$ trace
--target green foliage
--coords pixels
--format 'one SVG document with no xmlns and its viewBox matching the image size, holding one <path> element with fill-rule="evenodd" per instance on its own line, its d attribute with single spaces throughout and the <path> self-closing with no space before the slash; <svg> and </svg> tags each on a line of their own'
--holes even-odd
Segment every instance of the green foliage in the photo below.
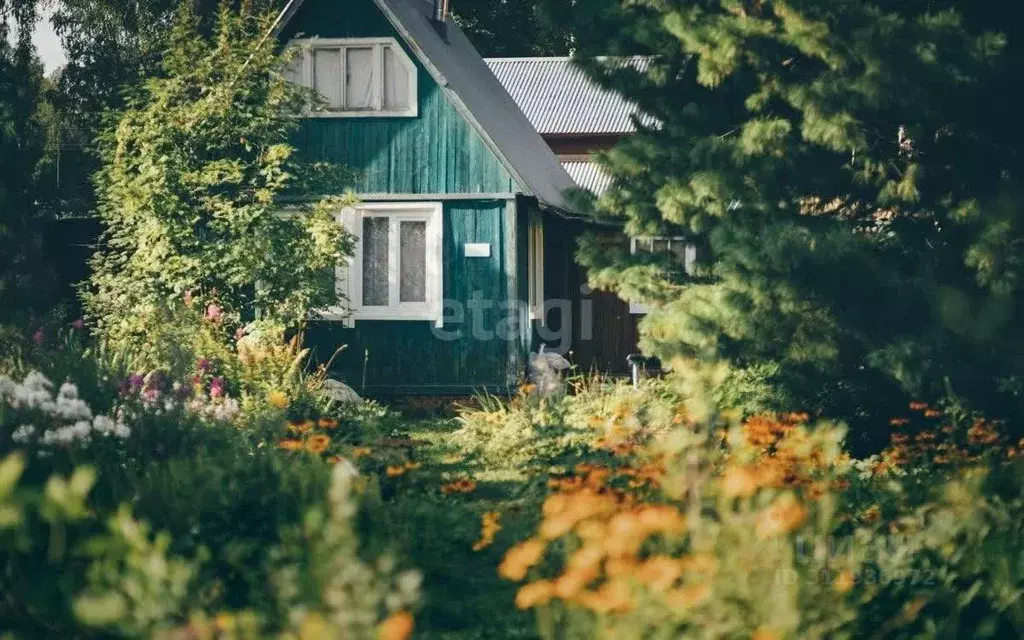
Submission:
<svg viewBox="0 0 1024 640">
<path fill-rule="evenodd" d="M 566 0 L 558 0 L 548 7 L 543 0 L 499 0 L 495 2 L 476 0 L 465 0 L 451 4 L 455 19 L 483 57 L 564 56 L 570 52 L 574 35 L 574 22 L 554 19 L 552 10 L 568 10 L 573 3 Z"/>
<path fill-rule="evenodd" d="M 221 8 L 212 36 L 201 35 L 191 14 L 184 9 L 175 22 L 160 75 L 149 79 L 133 95 L 101 139 L 104 166 L 96 178 L 100 196 L 99 212 L 106 226 L 102 250 L 93 258 L 93 276 L 82 298 L 101 336 L 118 345 L 145 345 L 152 331 L 183 298 L 189 298 L 229 335 L 240 322 L 259 315 L 266 321 L 291 326 L 301 321 L 311 309 L 324 308 L 336 302 L 336 294 L 321 287 L 321 275 L 350 250 L 350 240 L 330 212 L 339 204 L 331 200 L 286 209 L 281 197 L 288 189 L 302 189 L 331 172 L 324 167 L 303 167 L 287 140 L 312 96 L 284 80 L 283 70 L 288 58 L 277 54 L 273 38 L 265 38 L 271 19 Z"/>
<path fill-rule="evenodd" d="M 0 91 L 0 323 L 16 321 L 26 322 L 30 313 L 43 311 L 52 282 L 45 263 L 43 249 L 45 219 L 38 205 L 42 193 L 39 189 L 37 172 L 44 153 L 43 97 L 43 72 L 31 41 L 36 18 L 35 3 L 18 0 L 4 0 L 0 5 Z"/>
<path fill-rule="evenodd" d="M 1001 96 L 1006 79 L 1022 73 L 1017 7 L 929 3 L 701 0 L 697 2 L 598 0 L 577 8 L 580 22 L 596 26 L 579 31 L 578 57 L 594 79 L 633 100 L 657 121 L 601 156 L 615 183 L 596 205 L 601 214 L 621 219 L 628 234 L 690 235 L 701 250 L 698 267 L 689 275 L 671 266 L 669 259 L 610 252 L 589 240 L 578 255 L 589 268 L 592 282 L 655 307 L 641 327 L 644 350 L 686 370 L 692 361 L 725 361 L 738 371 L 767 370 L 785 402 L 849 419 L 852 427 L 880 422 L 911 397 L 959 397 L 990 414 L 1015 421 L 1020 414 L 1020 362 L 1024 347 L 1019 255 L 1021 246 L 1019 133 L 1005 127 L 1017 117 Z M 592 55 L 657 53 L 644 73 Z M 614 38 L 605 37 L 609 26 L 619 25 Z"/>
</svg>

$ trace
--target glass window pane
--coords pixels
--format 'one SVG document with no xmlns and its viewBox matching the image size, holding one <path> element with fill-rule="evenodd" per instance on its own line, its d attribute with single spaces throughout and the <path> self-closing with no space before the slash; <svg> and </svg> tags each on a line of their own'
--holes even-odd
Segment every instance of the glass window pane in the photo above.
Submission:
<svg viewBox="0 0 1024 640">
<path fill-rule="evenodd" d="M 338 109 L 342 106 L 341 93 L 342 88 L 341 79 L 341 51 L 337 49 L 315 49 L 313 53 L 314 79 L 314 87 L 325 100 L 329 108 Z"/>
<path fill-rule="evenodd" d="M 669 240 L 662 238 L 657 238 L 653 240 L 652 247 L 653 252 L 658 253 L 663 253 L 668 252 L 669 248 Z"/>
<path fill-rule="evenodd" d="M 363 221 L 363 235 L 362 239 L 363 259 L 363 274 L 362 305 L 367 306 L 387 306 L 389 302 L 388 264 L 389 240 L 389 219 L 385 217 L 365 217 Z"/>
<path fill-rule="evenodd" d="M 303 73 L 302 75 L 305 52 L 300 48 L 297 47 L 288 54 L 292 56 L 288 62 L 283 71 L 284 76 L 287 81 L 293 84 L 300 85 L 304 85 Z"/>
<path fill-rule="evenodd" d="M 346 48 L 346 101 L 348 109 L 373 109 L 373 85 L 375 80 L 374 67 L 374 52 L 372 47 Z"/>
<path fill-rule="evenodd" d="M 400 229 L 400 302 L 426 302 L 426 221 L 401 221 Z"/>
<path fill-rule="evenodd" d="M 384 48 L 384 86 L 385 90 L 384 101 L 384 108 L 391 110 L 401 110 L 410 108 L 409 71 L 392 48 L 389 46 Z"/>
</svg>

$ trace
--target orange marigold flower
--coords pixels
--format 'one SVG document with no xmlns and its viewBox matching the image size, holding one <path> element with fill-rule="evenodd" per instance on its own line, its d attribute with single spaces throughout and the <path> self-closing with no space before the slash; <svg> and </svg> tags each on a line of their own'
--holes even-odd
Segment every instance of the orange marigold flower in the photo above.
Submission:
<svg viewBox="0 0 1024 640">
<path fill-rule="evenodd" d="M 475 542 L 472 548 L 475 551 L 480 551 L 493 543 L 496 533 L 501 530 L 500 520 L 501 514 L 497 512 L 490 511 L 483 514 L 481 518 L 481 538 Z"/>
<path fill-rule="evenodd" d="M 574 570 L 589 570 L 599 566 L 604 558 L 604 552 L 600 547 L 587 545 L 579 549 L 570 555 L 566 563 L 567 567 Z"/>
<path fill-rule="evenodd" d="M 801 526 L 807 518 L 807 509 L 791 494 L 786 494 L 779 498 L 770 506 L 759 514 L 755 527 L 759 537 L 763 538 L 770 537 L 790 532 Z"/>
<path fill-rule="evenodd" d="M 641 526 L 649 533 L 663 533 L 670 534 L 682 532 L 685 528 L 685 519 L 677 508 L 665 505 L 663 506 L 650 506 L 642 507 L 637 513 L 637 518 Z"/>
<path fill-rule="evenodd" d="M 337 428 L 339 424 L 338 420 L 325 418 L 320 418 L 317 423 L 320 428 L 329 430 Z"/>
<path fill-rule="evenodd" d="M 722 493 L 725 497 L 739 497 L 744 498 L 749 497 L 756 493 L 759 487 L 759 480 L 757 472 L 748 466 L 730 466 L 724 473 L 721 480 L 720 485 Z"/>
<path fill-rule="evenodd" d="M 679 562 L 684 571 L 689 572 L 707 575 L 711 575 L 717 572 L 718 564 L 718 560 L 714 555 L 707 553 L 695 553 L 681 557 Z"/>
<path fill-rule="evenodd" d="M 550 601 L 554 593 L 554 586 L 552 582 L 545 580 L 534 582 L 521 586 L 517 592 L 515 600 L 516 607 L 520 609 L 528 609 L 537 606 L 541 606 Z"/>
<path fill-rule="evenodd" d="M 415 470 L 419 469 L 422 465 L 422 463 L 416 462 L 407 461 L 404 466 L 405 466 L 406 470 Z"/>
<path fill-rule="evenodd" d="M 477 483 L 466 478 L 461 478 L 441 486 L 442 493 L 446 495 L 453 493 L 471 493 L 476 489 Z"/>
<path fill-rule="evenodd" d="M 278 444 L 278 448 L 289 451 L 299 450 L 303 448 L 303 443 L 301 440 L 291 439 L 282 439 Z"/>
<path fill-rule="evenodd" d="M 833 589 L 839 593 L 844 594 L 850 591 L 855 586 L 855 578 L 852 572 L 848 570 L 843 570 L 838 574 L 833 582 Z"/>
<path fill-rule="evenodd" d="M 386 468 L 386 475 L 389 477 L 397 477 L 405 474 L 407 470 L 404 465 L 393 465 Z"/>
<path fill-rule="evenodd" d="M 391 615 L 378 626 L 378 640 L 407 640 L 412 634 L 415 623 L 413 616 L 408 611 L 400 611 Z"/>
<path fill-rule="evenodd" d="M 597 567 L 592 567 L 584 569 L 570 569 L 556 579 L 554 583 L 554 594 L 562 599 L 570 599 L 579 593 L 589 583 L 596 579 L 599 573 Z"/>
<path fill-rule="evenodd" d="M 518 581 L 523 579 L 529 569 L 540 561 L 544 554 L 547 545 L 541 540 L 536 538 L 530 538 L 509 549 L 498 569 L 499 575 L 509 580 Z"/>
<path fill-rule="evenodd" d="M 924 402 L 918 401 L 913 401 L 909 403 L 909 409 L 915 411 L 922 411 L 928 408 L 928 404 Z"/>
<path fill-rule="evenodd" d="M 330 437 L 323 434 L 316 434 L 311 436 L 306 440 L 305 447 L 307 451 L 316 454 L 320 454 L 327 450 L 330 443 Z"/>
<path fill-rule="evenodd" d="M 372 453 L 372 449 L 368 447 L 357 446 L 352 448 L 351 452 L 351 456 L 356 459 L 368 456 Z"/>
<path fill-rule="evenodd" d="M 924 416 L 927 418 L 935 418 L 940 417 L 944 414 L 941 410 L 929 408 L 929 409 L 924 410 Z"/>
<path fill-rule="evenodd" d="M 326 462 L 332 465 L 338 464 L 342 461 L 342 457 L 335 455 L 334 455 L 327 457 Z"/>
<path fill-rule="evenodd" d="M 905 417 L 897 417 L 889 419 L 889 424 L 894 427 L 903 426 L 909 424 L 910 420 Z"/>
<path fill-rule="evenodd" d="M 604 583 L 597 591 L 585 591 L 576 595 L 574 601 L 586 608 L 598 613 L 626 612 L 634 606 L 630 596 L 629 585 L 623 580 L 614 580 Z"/>
<path fill-rule="evenodd" d="M 677 560 L 668 556 L 660 555 L 647 559 L 637 570 L 634 575 L 637 580 L 656 592 L 663 592 L 670 588 L 683 573 L 682 564 Z"/>
<path fill-rule="evenodd" d="M 673 589 L 665 593 L 662 597 L 664 602 L 669 608 L 676 609 L 688 609 L 699 605 L 709 599 L 711 595 L 711 589 L 709 585 L 705 584 L 692 584 Z"/>
</svg>

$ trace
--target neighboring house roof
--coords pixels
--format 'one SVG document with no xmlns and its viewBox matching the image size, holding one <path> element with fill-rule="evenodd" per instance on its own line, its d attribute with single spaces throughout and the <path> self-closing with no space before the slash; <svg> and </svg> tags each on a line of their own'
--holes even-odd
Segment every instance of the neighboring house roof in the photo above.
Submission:
<svg viewBox="0 0 1024 640">
<path fill-rule="evenodd" d="M 477 131 L 524 191 L 547 205 L 565 210 L 570 209 L 562 192 L 575 187 L 575 183 L 563 168 L 555 155 L 509 94 L 498 81 L 465 35 L 451 19 L 446 24 L 446 37 L 442 37 L 432 22 L 433 4 L 430 0 L 373 0 L 466 119 Z M 306 0 L 290 0 L 274 24 L 276 34 L 298 10 Z"/>
<path fill-rule="evenodd" d="M 487 58 L 487 64 L 533 125 L 541 134 L 562 135 L 627 134 L 636 131 L 631 116 L 638 112 L 636 105 L 626 100 L 620 94 L 598 87 L 569 57 Z M 640 72 L 645 71 L 651 61 L 649 57 L 636 56 L 621 59 L 624 64 L 635 65 Z"/>
<path fill-rule="evenodd" d="M 590 160 L 574 159 L 572 160 L 563 160 L 562 165 L 580 188 L 587 190 L 598 196 L 602 196 L 611 183 L 611 177 L 595 162 Z"/>
</svg>

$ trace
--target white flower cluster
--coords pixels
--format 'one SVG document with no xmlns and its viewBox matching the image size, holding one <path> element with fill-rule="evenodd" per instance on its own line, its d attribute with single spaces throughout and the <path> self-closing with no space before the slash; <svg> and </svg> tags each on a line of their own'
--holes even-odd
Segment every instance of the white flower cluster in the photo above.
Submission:
<svg viewBox="0 0 1024 640">
<path fill-rule="evenodd" d="M 26 444 L 35 439 L 47 446 L 65 446 L 89 441 L 93 436 L 125 438 L 130 436 L 131 430 L 123 423 L 101 415 L 94 416 L 86 403 L 78 397 L 78 389 L 74 384 L 66 382 L 53 395 L 53 383 L 39 372 L 31 372 L 20 384 L 8 377 L 0 375 L 0 400 L 17 410 L 36 411 L 46 417 L 52 426 L 39 429 L 31 424 L 24 424 L 15 429 L 11 436 L 13 441 L 19 444 Z"/>
<path fill-rule="evenodd" d="M 241 406 L 238 400 L 230 397 L 225 397 L 217 399 L 210 398 L 204 395 L 199 395 L 188 402 L 187 409 L 203 419 L 227 422 L 232 420 L 241 412 Z"/>
</svg>

